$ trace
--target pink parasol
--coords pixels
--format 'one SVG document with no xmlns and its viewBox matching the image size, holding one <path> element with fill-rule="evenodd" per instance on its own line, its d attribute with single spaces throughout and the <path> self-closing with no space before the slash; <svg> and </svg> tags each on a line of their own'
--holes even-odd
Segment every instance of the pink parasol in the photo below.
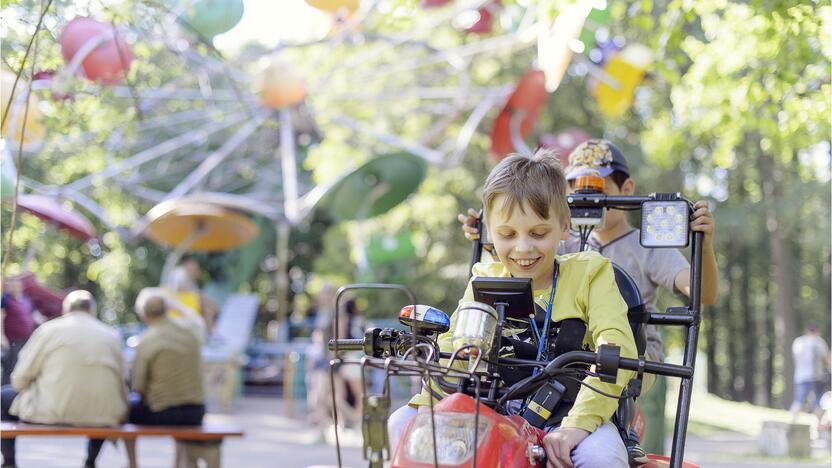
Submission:
<svg viewBox="0 0 832 468">
<path fill-rule="evenodd" d="M 32 214 L 58 227 L 67 231 L 72 235 L 84 240 L 89 240 L 97 237 L 97 234 L 91 222 L 79 212 L 65 208 L 57 199 L 45 196 L 27 194 L 18 196 L 17 204 L 19 208 Z"/>
</svg>

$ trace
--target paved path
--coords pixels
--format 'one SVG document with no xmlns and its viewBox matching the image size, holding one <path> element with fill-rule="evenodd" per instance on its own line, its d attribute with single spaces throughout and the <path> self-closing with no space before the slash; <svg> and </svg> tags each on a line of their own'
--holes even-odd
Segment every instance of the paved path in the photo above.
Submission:
<svg viewBox="0 0 832 468">
<path fill-rule="evenodd" d="M 335 447 L 325 443 L 322 434 L 307 423 L 282 416 L 282 401 L 274 398 L 246 397 L 241 400 L 231 415 L 209 414 L 208 421 L 236 424 L 245 428 L 246 436 L 242 438 L 229 438 L 223 445 L 222 459 L 224 467 L 233 468 L 243 467 L 250 468 L 301 468 L 314 465 L 337 465 Z M 19 468 L 77 468 L 83 465 L 86 452 L 85 440 L 78 438 L 24 438 L 17 440 L 17 458 Z M 137 444 L 138 459 L 140 468 L 171 467 L 174 455 L 174 442 L 169 438 L 142 438 Z M 100 454 L 98 466 L 102 468 L 119 468 L 127 466 L 123 446 L 115 447 L 108 442 Z M 345 443 L 354 445 L 343 450 L 343 465 L 354 468 L 366 466 L 356 442 L 356 433 L 344 435 L 346 439 Z"/>
<path fill-rule="evenodd" d="M 307 422 L 289 418 L 283 415 L 282 401 L 275 398 L 249 396 L 242 399 L 230 415 L 211 414 L 208 421 L 238 424 L 246 429 L 246 437 L 238 439 L 229 439 L 223 446 L 223 466 L 231 468 L 243 467 L 252 468 L 303 468 L 316 465 L 336 465 L 335 448 L 325 442 L 325 437 Z M 798 467 L 830 467 L 821 461 L 798 463 L 793 461 L 764 459 L 756 455 L 756 442 L 753 438 L 733 432 L 710 433 L 706 439 L 690 433 L 688 439 L 686 459 L 696 462 L 703 468 L 756 467 L 775 468 Z M 39 468 L 78 467 L 82 465 L 85 454 L 85 441 L 77 438 L 21 438 L 18 442 L 18 464 L 20 468 Z M 173 458 L 174 442 L 168 439 L 146 438 L 138 442 L 139 463 L 141 467 L 171 467 Z M 343 465 L 354 468 L 366 466 L 358 446 L 360 439 L 356 432 L 342 434 L 342 441 L 347 446 L 343 451 Z M 99 468 L 120 468 L 126 466 L 123 448 L 107 444 L 99 459 Z M 820 457 L 825 452 L 815 450 Z"/>
</svg>

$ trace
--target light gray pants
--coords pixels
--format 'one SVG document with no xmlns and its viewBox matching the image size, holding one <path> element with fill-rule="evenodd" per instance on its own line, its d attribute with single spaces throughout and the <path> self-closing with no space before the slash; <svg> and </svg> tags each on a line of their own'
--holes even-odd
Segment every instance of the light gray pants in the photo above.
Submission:
<svg viewBox="0 0 832 468">
<path fill-rule="evenodd" d="M 617 429 L 611 422 L 607 421 L 599 427 L 572 450 L 571 457 L 575 468 L 628 468 L 628 461 L 626 449 Z M 388 429 L 391 452 L 395 453 L 403 431 L 412 418 L 417 414 L 417 409 L 404 405 L 393 412 L 388 420 Z"/>
</svg>

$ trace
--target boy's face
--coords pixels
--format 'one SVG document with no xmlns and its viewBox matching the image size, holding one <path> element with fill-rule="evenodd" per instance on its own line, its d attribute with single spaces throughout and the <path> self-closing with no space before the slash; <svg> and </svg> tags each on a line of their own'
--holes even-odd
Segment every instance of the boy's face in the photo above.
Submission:
<svg viewBox="0 0 832 468">
<path fill-rule="evenodd" d="M 486 218 L 493 245 L 500 260 L 514 277 L 532 278 L 534 289 L 548 288 L 552 278 L 554 259 L 559 242 L 568 238 L 568 226 L 561 224 L 554 211 L 554 207 L 550 208 L 549 219 L 540 218 L 525 202 L 522 207 L 516 205 L 510 213 L 501 209 L 506 195 L 498 195 L 494 200 L 491 208 Z"/>
</svg>

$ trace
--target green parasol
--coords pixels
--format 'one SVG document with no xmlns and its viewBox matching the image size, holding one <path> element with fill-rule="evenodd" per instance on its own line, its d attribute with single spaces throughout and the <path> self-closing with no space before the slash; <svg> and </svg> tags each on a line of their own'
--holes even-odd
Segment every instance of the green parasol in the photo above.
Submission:
<svg viewBox="0 0 832 468">
<path fill-rule="evenodd" d="M 405 153 L 396 153 L 377 157 L 343 177 L 330 188 L 318 204 L 318 208 L 327 210 L 334 219 L 339 221 L 368 219 L 385 213 L 403 201 L 418 188 L 425 176 L 426 164 L 420 157 Z"/>
</svg>

